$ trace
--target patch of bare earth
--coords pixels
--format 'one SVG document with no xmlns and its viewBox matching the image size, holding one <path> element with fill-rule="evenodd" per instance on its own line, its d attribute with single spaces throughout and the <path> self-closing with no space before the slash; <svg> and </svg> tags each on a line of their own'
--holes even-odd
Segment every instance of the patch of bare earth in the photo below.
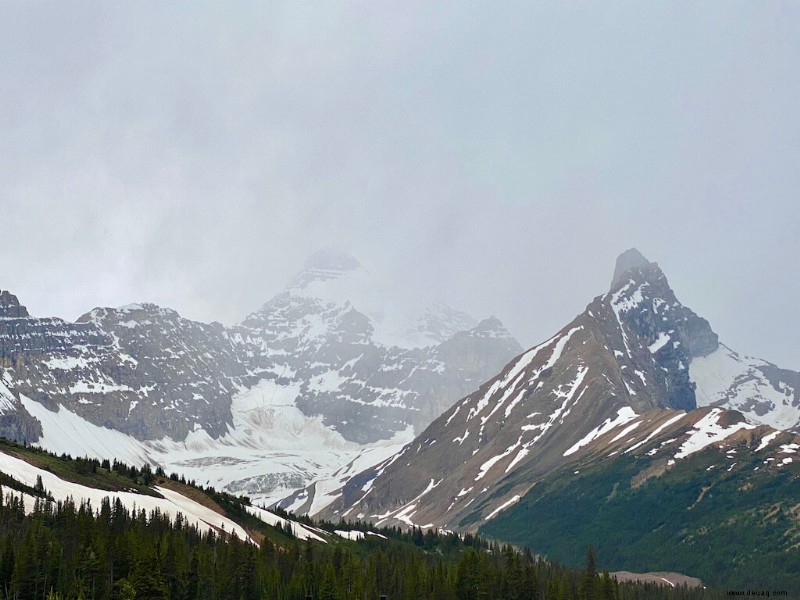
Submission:
<svg viewBox="0 0 800 600">
<path fill-rule="evenodd" d="M 223 516 L 226 516 L 223 508 L 221 507 L 202 491 L 194 487 L 166 478 L 159 478 L 156 482 L 157 485 L 178 493 Z M 242 525 L 250 537 L 259 545 L 264 537 L 263 533 Z M 217 532 L 224 535 L 225 531 L 211 525 Z"/>
<path fill-rule="evenodd" d="M 619 571 L 609 574 L 621 582 L 632 582 L 653 583 L 672 587 L 676 587 L 685 585 L 689 587 L 702 587 L 702 583 L 700 579 L 678 573 L 670 572 L 635 573 L 626 571 Z"/>
</svg>

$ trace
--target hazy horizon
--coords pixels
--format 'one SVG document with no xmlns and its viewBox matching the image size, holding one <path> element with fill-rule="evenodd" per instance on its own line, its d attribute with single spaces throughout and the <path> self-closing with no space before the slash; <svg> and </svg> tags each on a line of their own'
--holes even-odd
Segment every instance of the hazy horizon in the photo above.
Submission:
<svg viewBox="0 0 800 600">
<path fill-rule="evenodd" d="M 74 319 L 94 307 L 151 301 L 200 321 L 238 322 L 280 291 L 313 251 L 329 245 L 349 251 L 364 265 L 432 300 L 439 299 L 480 319 L 494 313 L 526 347 L 549 337 L 608 289 L 617 255 L 633 246 L 662 267 L 679 299 L 703 317 L 732 349 L 800 370 L 797 259 L 800 254 L 800 115 L 800 80 L 791 76 L 800 60 L 800 6 L 787 2 L 532 5 L 515 1 L 489 7 L 478 3 L 256 3 L 210 4 L 146 2 L 116 7 L 97 3 L 10 2 L 0 7 L 0 47 L 5 64 L 0 73 L 0 289 L 10 290 L 35 315 Z"/>
</svg>

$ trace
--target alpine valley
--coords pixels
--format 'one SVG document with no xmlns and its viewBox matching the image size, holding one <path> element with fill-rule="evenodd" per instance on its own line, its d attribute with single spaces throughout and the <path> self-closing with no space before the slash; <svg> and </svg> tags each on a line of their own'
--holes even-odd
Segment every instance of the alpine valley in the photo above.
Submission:
<svg viewBox="0 0 800 600">
<path fill-rule="evenodd" d="M 400 452 L 352 478 L 320 516 L 330 519 L 366 519 L 375 523 L 474 532 L 529 548 L 568 563 L 590 544 L 596 547 L 598 562 L 610 569 L 642 571 L 677 571 L 701 578 L 704 583 L 729 588 L 757 583 L 795 590 L 800 577 L 800 435 L 800 374 L 740 354 L 722 344 L 708 322 L 678 301 L 659 266 L 632 249 L 619 256 L 609 292 L 595 298 L 580 315 L 549 339 L 513 359 L 498 374 L 442 414 Z"/>
<path fill-rule="evenodd" d="M 423 528 L 433 536 L 458 532 L 475 541 L 474 534 L 518 545 L 574 567 L 593 545 L 598 565 L 610 570 L 683 573 L 716 587 L 766 586 L 794 591 L 800 578 L 800 374 L 740 354 L 722 344 L 708 322 L 678 301 L 661 269 L 633 248 L 618 257 L 610 288 L 551 338 L 525 352 L 495 317 L 478 322 L 444 304 L 427 304 L 380 283 L 351 256 L 334 250 L 315 254 L 284 290 L 235 327 L 198 323 L 151 304 L 94 309 L 71 324 L 56 318 L 33 318 L 9 291 L 0 294 L 0 435 L 56 453 L 89 457 L 93 470 L 111 478 L 121 464 L 156 466 L 156 495 L 180 508 L 188 501 L 173 495 L 164 471 L 175 471 L 192 484 L 208 485 L 267 504 L 330 522 L 369 521 L 384 532 L 407 528 L 424 545 Z M 41 483 L 68 498 L 70 487 L 48 476 L 48 460 L 27 448 L 12 447 L 0 468 L 24 493 L 35 494 Z M 148 466 L 133 474 L 135 482 L 153 477 Z M 203 521 L 202 510 L 192 504 L 189 518 Z M 38 464 L 35 471 L 15 459 Z M 277 514 L 260 511 L 270 523 Z"/>
<path fill-rule="evenodd" d="M 159 467 L 198 482 L 268 504 L 310 484 L 317 494 L 308 501 L 309 510 L 326 501 L 327 489 L 340 489 L 348 477 L 392 455 L 446 409 L 494 374 L 522 348 L 495 317 L 480 321 L 440 303 L 429 304 L 382 285 L 349 254 L 328 249 L 314 254 L 285 289 L 233 328 L 191 321 L 168 309 L 149 304 L 94 309 L 72 323 L 55 318 L 33 318 L 12 293 L 0 292 L 0 435 L 57 453 Z"/>
</svg>

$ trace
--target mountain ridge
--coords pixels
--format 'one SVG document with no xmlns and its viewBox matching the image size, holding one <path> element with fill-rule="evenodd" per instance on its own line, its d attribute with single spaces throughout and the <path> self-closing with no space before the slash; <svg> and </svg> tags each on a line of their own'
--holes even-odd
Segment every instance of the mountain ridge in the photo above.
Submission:
<svg viewBox="0 0 800 600">
<path fill-rule="evenodd" d="M 791 382 L 796 373 L 781 371 L 790 375 L 780 382 L 786 392 L 778 401 L 748 392 L 736 378 L 716 380 L 711 387 L 732 391 L 720 403 L 704 388 L 698 403 L 697 382 L 704 369 L 691 369 L 692 362 L 725 350 L 707 321 L 679 303 L 660 268 L 636 251 L 628 251 L 617 262 L 611 290 L 593 300 L 583 312 L 551 338 L 516 357 L 492 379 L 444 413 L 399 454 L 354 478 L 321 514 L 327 517 L 368 518 L 383 523 L 451 528 L 471 532 L 491 518 L 495 518 L 555 471 L 615 436 L 651 451 L 657 440 L 665 449 L 678 448 L 663 464 L 685 458 L 676 442 L 696 439 L 692 429 L 698 421 L 710 431 L 723 431 L 722 441 L 739 430 L 771 425 L 769 415 L 782 412 L 789 430 L 800 422 L 800 403 Z M 771 430 L 762 429 L 765 439 Z"/>
<path fill-rule="evenodd" d="M 469 391 L 521 348 L 498 320 L 477 321 L 442 304 L 427 306 L 417 300 L 399 309 L 399 333 L 414 328 L 401 345 L 385 345 L 373 333 L 383 325 L 359 308 L 360 296 L 372 311 L 391 296 L 373 283 L 368 272 L 349 254 L 330 250 L 310 257 L 305 267 L 286 288 L 237 325 L 204 324 L 181 317 L 176 311 L 149 303 L 93 309 L 72 323 L 58 319 L 32 317 L 10 292 L 0 293 L 0 397 L 0 435 L 55 449 L 103 458 L 110 452 L 180 470 L 215 485 L 275 499 L 337 469 L 337 451 L 358 465 L 377 453 L 376 461 L 412 436 L 451 403 Z M 384 310 L 387 315 L 402 302 L 402 298 Z M 256 448 L 256 457 L 241 453 Z M 297 280 L 306 282 L 298 293 Z"/>
</svg>

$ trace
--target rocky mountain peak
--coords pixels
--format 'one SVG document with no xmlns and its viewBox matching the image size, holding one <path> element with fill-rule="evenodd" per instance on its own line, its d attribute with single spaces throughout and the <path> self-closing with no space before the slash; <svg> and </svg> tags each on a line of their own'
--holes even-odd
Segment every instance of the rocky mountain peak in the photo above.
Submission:
<svg viewBox="0 0 800 600">
<path fill-rule="evenodd" d="M 329 518 L 374 518 L 380 523 L 474 530 L 483 521 L 502 520 L 502 512 L 519 503 L 535 483 L 561 470 L 572 481 L 585 477 L 584 470 L 568 464 L 604 435 L 595 452 L 604 461 L 618 455 L 651 457 L 674 447 L 671 458 L 662 455 L 658 466 L 629 480 L 633 488 L 650 477 L 656 477 L 700 448 L 738 433 L 737 444 L 757 428 L 756 423 L 795 425 L 800 414 L 800 398 L 796 391 L 797 375 L 761 362 L 749 361 L 722 347 L 708 322 L 678 300 L 661 268 L 633 248 L 618 257 L 611 291 L 594 299 L 587 309 L 548 340 L 520 354 L 474 392 L 454 404 L 396 456 L 350 479 L 337 500 L 321 511 Z M 489 332 L 499 326 L 489 318 L 475 329 Z"/>
<path fill-rule="evenodd" d="M 473 335 L 480 337 L 513 338 L 513 337 L 500 320 L 493 315 L 480 321 L 472 331 Z"/>
<path fill-rule="evenodd" d="M 618 256 L 616 260 L 615 268 L 610 290 L 614 291 L 628 281 L 629 272 L 648 267 L 657 265 L 649 261 L 635 248 L 631 248 Z"/>
<path fill-rule="evenodd" d="M 642 338 L 649 345 L 655 344 L 658 349 L 664 347 L 668 337 L 680 343 L 686 359 L 697 356 L 705 356 L 718 348 L 718 335 L 711 330 L 710 323 L 679 302 L 666 277 L 656 262 L 649 262 L 637 249 L 633 248 L 618 256 L 611 291 L 604 297 L 609 301 L 619 321 L 625 324 L 629 331 Z M 678 368 L 682 370 L 688 365 L 688 361 Z"/>
<path fill-rule="evenodd" d="M 29 316 L 28 312 L 25 306 L 20 305 L 17 297 L 4 289 L 3 291 L 0 291 L 0 317 L 11 318 L 25 318 Z"/>
<path fill-rule="evenodd" d="M 135 303 L 114 308 L 106 307 L 97 307 L 77 319 L 75 323 L 94 323 L 98 325 L 104 322 L 124 321 L 129 329 L 137 324 L 148 324 L 165 320 L 177 321 L 181 319 L 180 315 L 172 309 L 163 307 L 152 303 Z"/>
</svg>

